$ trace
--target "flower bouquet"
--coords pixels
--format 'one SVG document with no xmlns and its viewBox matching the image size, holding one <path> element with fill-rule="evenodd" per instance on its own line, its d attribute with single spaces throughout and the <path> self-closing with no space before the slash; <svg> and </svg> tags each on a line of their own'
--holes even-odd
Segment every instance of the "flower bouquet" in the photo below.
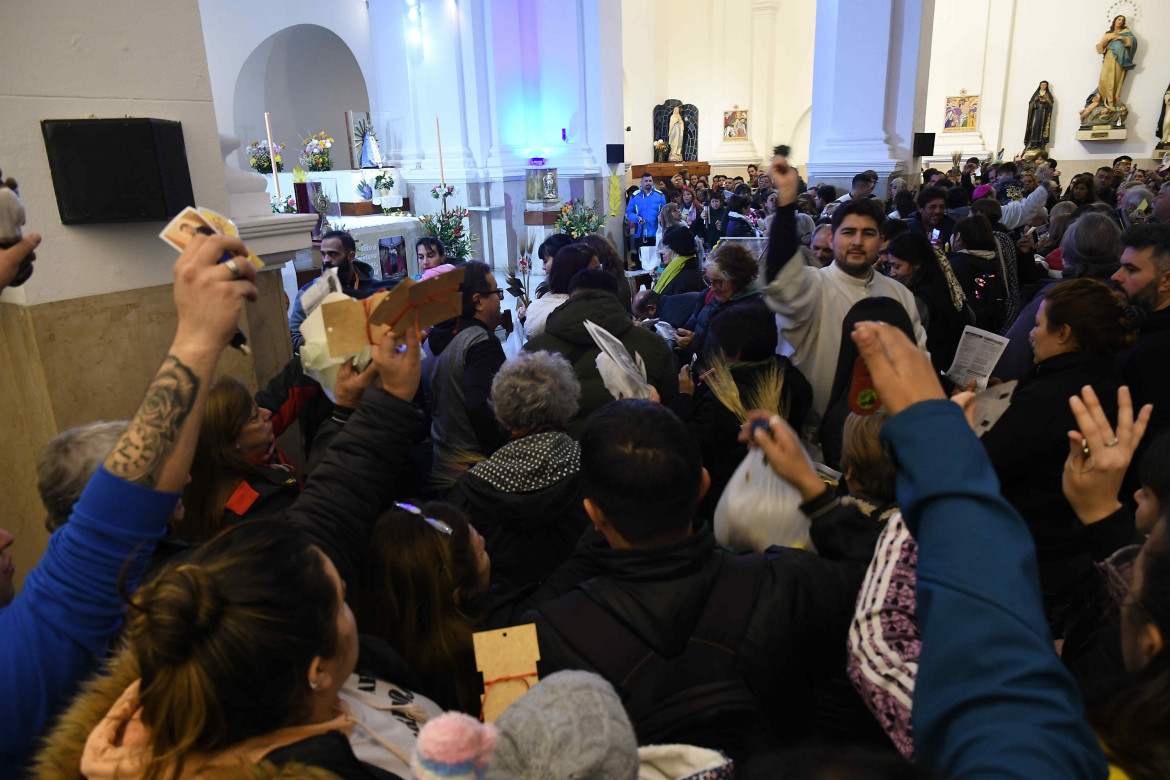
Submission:
<svg viewBox="0 0 1170 780">
<path fill-rule="evenodd" d="M 666 162 L 668 154 L 668 146 L 664 140 L 658 139 L 653 143 L 654 158 L 655 162 Z"/>
<path fill-rule="evenodd" d="M 597 216 L 593 208 L 587 205 L 580 199 L 572 199 L 562 206 L 560 214 L 557 218 L 555 225 L 557 232 L 565 233 L 576 239 L 598 232 L 604 226 L 604 218 Z"/>
<path fill-rule="evenodd" d="M 364 177 L 356 186 L 356 193 L 359 198 L 363 200 L 371 200 L 374 193 L 374 188 Z"/>
<path fill-rule="evenodd" d="M 300 155 L 300 162 L 302 167 L 309 171 L 316 172 L 328 171 L 332 170 L 333 165 L 330 155 L 330 149 L 334 140 L 323 131 L 303 141 L 305 145 Z"/>
<path fill-rule="evenodd" d="M 261 174 L 272 173 L 272 155 L 266 140 L 252 142 L 247 148 L 251 167 Z M 277 171 L 283 170 L 282 157 L 281 151 L 286 144 L 279 143 L 275 156 Z"/>
<path fill-rule="evenodd" d="M 278 198 L 274 195 L 270 197 L 270 202 L 272 213 L 297 213 L 297 202 L 295 197 L 291 195 L 286 197 Z"/>
<path fill-rule="evenodd" d="M 431 195 L 433 199 L 442 199 L 443 209 L 446 210 L 447 198 L 453 196 L 455 192 L 455 187 L 452 185 L 436 185 L 431 188 Z"/>
<path fill-rule="evenodd" d="M 391 173 L 385 172 L 381 172 L 374 178 L 373 188 L 384 195 L 389 193 L 389 190 L 395 186 L 395 181 Z"/>
<path fill-rule="evenodd" d="M 535 244 L 534 239 L 530 239 L 527 245 L 519 254 L 513 274 L 506 279 L 506 290 L 520 302 L 526 308 L 530 303 L 530 277 L 533 265 L 532 254 Z"/>
<path fill-rule="evenodd" d="M 476 240 L 469 228 L 465 226 L 463 221 L 470 216 L 470 212 L 464 208 L 457 206 L 450 210 L 445 210 L 437 214 L 428 214 L 420 217 L 425 235 L 435 236 L 442 242 L 448 257 L 464 260 L 470 257 Z"/>
</svg>

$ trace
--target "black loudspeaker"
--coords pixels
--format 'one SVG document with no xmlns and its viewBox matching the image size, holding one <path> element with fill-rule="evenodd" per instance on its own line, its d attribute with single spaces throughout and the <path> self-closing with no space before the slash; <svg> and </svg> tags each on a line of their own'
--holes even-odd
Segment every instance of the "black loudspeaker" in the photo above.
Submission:
<svg viewBox="0 0 1170 780">
<path fill-rule="evenodd" d="M 935 133 L 915 133 L 913 139 L 913 147 L 912 151 L 914 157 L 928 157 L 934 155 Z"/>
<path fill-rule="evenodd" d="M 61 221 L 65 224 L 141 221 L 167 221 L 186 207 L 195 205 L 181 124 L 177 121 L 143 118 L 115 119 L 42 120 L 41 124 Z"/>
<path fill-rule="evenodd" d="M 624 162 L 624 144 L 607 144 L 606 146 L 607 164 L 620 164 Z"/>
</svg>

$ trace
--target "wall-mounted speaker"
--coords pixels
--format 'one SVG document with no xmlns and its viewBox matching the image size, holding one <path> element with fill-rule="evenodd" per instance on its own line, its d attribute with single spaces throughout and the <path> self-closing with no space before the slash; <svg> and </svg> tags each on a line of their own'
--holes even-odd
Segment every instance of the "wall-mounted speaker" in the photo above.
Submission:
<svg viewBox="0 0 1170 780">
<path fill-rule="evenodd" d="M 624 144 L 607 144 L 606 148 L 607 164 L 620 164 L 624 162 Z"/>
<path fill-rule="evenodd" d="M 928 157 L 934 155 L 935 133 L 915 133 L 913 137 L 913 147 L 912 151 L 914 157 Z"/>
<path fill-rule="evenodd" d="M 167 221 L 185 207 L 195 205 L 181 122 L 146 118 L 42 120 L 41 124 L 61 221 L 65 224 L 141 221 Z"/>
</svg>

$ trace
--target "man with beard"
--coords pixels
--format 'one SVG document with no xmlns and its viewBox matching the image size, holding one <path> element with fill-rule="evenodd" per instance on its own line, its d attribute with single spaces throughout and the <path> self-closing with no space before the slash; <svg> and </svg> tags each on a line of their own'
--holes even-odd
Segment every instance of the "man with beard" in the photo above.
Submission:
<svg viewBox="0 0 1170 780">
<path fill-rule="evenodd" d="M 917 208 L 916 213 L 910 216 L 907 223 L 911 231 L 923 235 L 936 245 L 943 246 L 949 242 L 954 228 L 954 220 L 946 214 L 946 190 L 939 187 L 927 186 L 921 190 L 916 200 Z M 935 230 L 939 231 L 937 237 L 933 234 Z"/>
<path fill-rule="evenodd" d="M 1170 342 L 1170 224 L 1139 224 L 1127 231 L 1123 237 L 1124 250 L 1121 257 L 1121 267 L 1111 278 L 1123 289 L 1130 303 L 1145 314 L 1136 346 L 1121 356 L 1119 367 L 1124 383 L 1129 386 L 1135 409 L 1149 402 L 1155 407 L 1144 440 L 1149 443 L 1170 426 Z"/>
<path fill-rule="evenodd" d="M 322 273 L 333 267 L 337 268 L 341 291 L 350 297 L 359 298 L 368 297 L 376 288 L 371 283 L 371 269 L 366 263 L 355 260 L 356 252 L 356 243 L 352 236 L 344 231 L 334 230 L 324 234 L 321 239 Z M 316 280 L 314 279 L 303 286 L 298 292 L 289 310 L 289 324 L 294 350 L 298 350 L 304 341 L 299 329 L 306 316 L 301 300 L 304 293 Z"/>
<path fill-rule="evenodd" d="M 785 319 L 781 334 L 794 349 L 792 361 L 813 387 L 813 406 L 806 418 L 808 425 L 815 428 L 819 423 L 831 394 L 842 337 L 842 322 L 852 306 L 863 298 L 888 297 L 897 300 L 909 314 L 919 346 L 925 346 L 925 335 L 913 297 L 906 287 L 873 271 L 882 241 L 880 231 L 884 218 L 881 201 L 869 198 L 847 201 L 838 207 L 832 217 L 833 262 L 821 269 L 804 265 L 796 233 L 794 203 L 797 195 L 798 175 L 783 156 L 776 156 L 770 173 L 778 193 L 778 209 L 772 223 L 770 243 L 766 255 L 765 298 L 771 308 Z"/>
</svg>

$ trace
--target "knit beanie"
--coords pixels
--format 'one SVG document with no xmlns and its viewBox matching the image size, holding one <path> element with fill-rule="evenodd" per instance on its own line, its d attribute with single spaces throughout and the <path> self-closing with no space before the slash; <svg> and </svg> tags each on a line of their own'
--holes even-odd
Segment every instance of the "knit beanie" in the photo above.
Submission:
<svg viewBox="0 0 1170 780">
<path fill-rule="evenodd" d="M 556 780 L 566 778 L 577 780 L 634 780 L 638 777 L 639 759 L 635 734 L 620 700 L 610 683 L 596 674 L 582 671 L 562 671 L 543 679 L 510 706 L 496 721 L 498 736 L 488 778 L 509 777 L 519 780 Z"/>
<path fill-rule="evenodd" d="M 683 256 L 691 256 L 696 254 L 696 247 L 694 234 L 687 226 L 674 226 L 667 229 L 663 236 L 663 242 L 673 251 L 678 255 Z"/>
<path fill-rule="evenodd" d="M 485 724 L 463 713 L 448 712 L 430 721 L 420 730 L 411 762 L 412 777 L 416 780 L 477 780 L 483 777 L 490 763 L 497 733 L 493 724 Z"/>
</svg>

